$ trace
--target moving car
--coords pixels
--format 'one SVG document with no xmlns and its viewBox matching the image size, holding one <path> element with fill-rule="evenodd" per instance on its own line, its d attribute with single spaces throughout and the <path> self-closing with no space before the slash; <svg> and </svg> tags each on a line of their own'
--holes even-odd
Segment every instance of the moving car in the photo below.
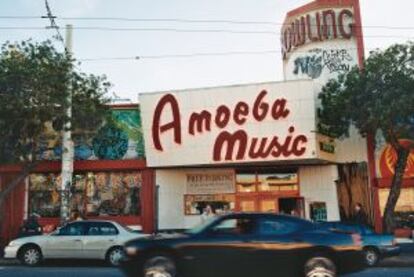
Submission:
<svg viewBox="0 0 414 277">
<path fill-rule="evenodd" d="M 237 213 L 216 217 L 193 229 L 180 234 L 156 235 L 127 242 L 124 247 L 126 254 L 121 263 L 121 267 L 128 276 L 162 277 L 237 276 L 297 276 L 315 277 L 319 276 L 330 277 L 336 276 L 337 272 L 358 270 L 363 268 L 362 248 L 359 235 L 324 229 L 309 221 L 294 217 L 267 213 Z"/>
<path fill-rule="evenodd" d="M 387 234 L 378 234 L 373 231 L 370 227 L 358 224 L 342 222 L 320 222 L 321 225 L 325 227 L 355 233 L 361 235 L 363 246 L 364 253 L 364 257 L 365 261 L 368 266 L 374 266 L 382 259 L 386 257 L 396 256 L 400 254 L 401 251 L 400 246 L 398 246 L 393 235 Z"/>
<path fill-rule="evenodd" d="M 5 249 L 4 258 L 17 258 L 24 264 L 30 266 L 34 266 L 39 264 L 44 259 L 104 259 L 110 264 L 114 266 L 118 265 L 123 253 L 122 245 L 129 240 L 145 236 L 145 235 L 135 232 L 112 221 L 90 220 L 72 222 L 52 233 L 47 235 L 35 236 L 21 238 L 11 241 Z"/>
</svg>

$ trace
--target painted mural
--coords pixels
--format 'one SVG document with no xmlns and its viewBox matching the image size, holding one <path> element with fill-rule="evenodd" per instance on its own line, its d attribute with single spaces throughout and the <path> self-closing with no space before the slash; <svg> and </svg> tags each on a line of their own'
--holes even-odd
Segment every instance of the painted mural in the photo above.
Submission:
<svg viewBox="0 0 414 277">
<path fill-rule="evenodd" d="M 391 145 L 385 143 L 385 140 L 382 138 L 377 138 L 376 160 L 377 162 L 377 174 L 379 178 L 392 178 L 394 174 L 394 168 L 397 161 L 397 152 L 393 149 Z M 410 178 L 414 177 L 414 148 L 410 153 L 405 170 L 405 178 Z M 402 140 L 400 141 L 403 145 L 413 143 L 409 140 Z"/>
<path fill-rule="evenodd" d="M 113 121 L 102 126 L 94 137 L 87 140 L 73 133 L 73 140 L 75 147 L 75 160 L 108 160 L 131 159 L 139 159 L 145 157 L 143 136 L 142 132 L 140 110 L 137 108 L 131 108 L 127 109 L 112 109 Z M 62 153 L 61 138 L 53 128 L 52 124 L 48 124 L 45 129 L 45 134 L 39 147 L 38 158 L 42 160 L 59 160 Z"/>
<path fill-rule="evenodd" d="M 313 79 L 316 79 L 320 77 L 323 70 L 327 70 L 329 74 L 336 73 L 343 73 L 349 71 L 351 67 L 355 64 L 351 55 L 346 49 L 327 49 L 316 48 L 310 50 L 306 53 L 294 59 L 294 65 L 293 74 L 296 75 L 304 74 Z"/>
</svg>

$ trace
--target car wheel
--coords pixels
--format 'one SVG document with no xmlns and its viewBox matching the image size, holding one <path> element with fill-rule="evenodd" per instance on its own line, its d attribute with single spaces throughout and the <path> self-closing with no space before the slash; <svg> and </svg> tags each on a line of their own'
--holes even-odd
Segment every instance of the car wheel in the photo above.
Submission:
<svg viewBox="0 0 414 277">
<path fill-rule="evenodd" d="M 20 252 L 19 258 L 21 262 L 25 265 L 30 266 L 35 266 L 39 264 L 42 260 L 42 256 L 41 252 L 39 248 L 35 246 L 26 246 L 28 247 L 24 247 Z"/>
<path fill-rule="evenodd" d="M 365 261 L 367 266 L 374 266 L 378 263 L 379 259 L 379 254 L 377 250 L 373 248 L 367 248 L 365 249 L 364 250 L 364 255 Z"/>
<path fill-rule="evenodd" d="M 305 272 L 305 277 L 335 277 L 336 275 L 336 267 L 332 260 L 326 257 L 320 256 L 322 257 L 314 257 L 308 260 L 305 264 L 304 270 Z"/>
<path fill-rule="evenodd" d="M 114 266 L 119 266 L 121 261 L 124 256 L 124 252 L 122 247 L 113 247 L 107 252 L 106 259 L 109 265 Z"/>
<path fill-rule="evenodd" d="M 176 275 L 177 271 L 175 262 L 169 255 L 165 254 L 154 254 L 156 255 L 152 255 L 147 259 L 145 261 L 143 267 L 143 276 L 146 277 L 176 277 Z"/>
</svg>

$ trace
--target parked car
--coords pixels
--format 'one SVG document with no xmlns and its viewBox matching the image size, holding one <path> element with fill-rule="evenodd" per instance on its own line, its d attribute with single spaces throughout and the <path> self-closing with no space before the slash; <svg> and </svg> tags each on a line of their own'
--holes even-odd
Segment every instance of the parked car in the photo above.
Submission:
<svg viewBox="0 0 414 277">
<path fill-rule="evenodd" d="M 332 231 L 318 228 L 316 224 L 309 221 L 294 217 L 263 213 L 235 213 L 221 216 L 211 219 L 197 227 L 181 234 L 175 234 L 155 235 L 130 241 L 124 245 L 126 256 L 121 263 L 121 267 L 128 276 L 162 277 L 187 276 L 191 277 L 208 276 L 268 276 L 299 276 L 314 277 L 318 276 L 333 277 L 337 272 L 358 270 L 363 268 L 362 246 L 359 235 L 352 235 L 339 231 Z"/>
<path fill-rule="evenodd" d="M 145 236 L 145 235 L 135 232 L 113 221 L 89 220 L 72 222 L 50 234 L 20 238 L 11 241 L 5 249 L 5 258 L 17 258 L 24 264 L 30 266 L 38 265 L 43 259 L 99 259 L 106 260 L 110 265 L 117 266 L 124 253 L 122 246 L 128 240 Z"/>
<path fill-rule="evenodd" d="M 368 266 L 374 266 L 382 259 L 386 257 L 395 256 L 399 255 L 401 251 L 399 246 L 397 244 L 394 236 L 387 234 L 378 234 L 373 231 L 370 227 L 358 224 L 349 223 L 343 222 L 320 222 L 321 225 L 325 227 L 360 234 L 362 239 L 363 244 L 364 256 L 365 261 Z"/>
</svg>

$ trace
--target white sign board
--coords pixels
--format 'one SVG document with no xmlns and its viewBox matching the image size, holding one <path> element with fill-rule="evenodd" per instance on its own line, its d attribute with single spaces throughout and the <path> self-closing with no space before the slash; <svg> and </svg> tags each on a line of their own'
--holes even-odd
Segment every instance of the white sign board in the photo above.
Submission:
<svg viewBox="0 0 414 277">
<path fill-rule="evenodd" d="M 312 81 L 293 81 L 295 82 L 265 83 L 157 93 L 140 95 L 141 111 L 147 161 L 148 166 L 157 167 L 170 166 L 220 164 L 273 161 L 317 159 L 316 142 L 316 94 L 320 91 Z"/>
<path fill-rule="evenodd" d="M 235 179 L 234 172 L 226 170 L 227 171 L 218 171 L 194 172 L 186 174 L 186 182 L 187 194 L 199 195 L 200 194 L 220 194 L 235 193 Z"/>
</svg>

